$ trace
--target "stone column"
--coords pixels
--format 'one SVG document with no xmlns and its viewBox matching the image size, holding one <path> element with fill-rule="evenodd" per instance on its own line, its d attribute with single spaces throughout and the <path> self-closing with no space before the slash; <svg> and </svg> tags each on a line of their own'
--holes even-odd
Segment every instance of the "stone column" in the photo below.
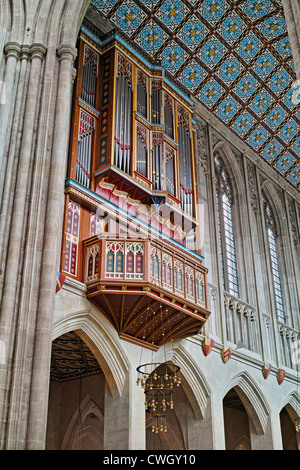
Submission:
<svg viewBox="0 0 300 470">
<path fill-rule="evenodd" d="M 13 121 L 8 153 L 6 170 L 2 172 L 3 183 L 0 183 L 3 187 L 3 191 L 1 204 L 0 227 L 0 245 L 1 249 L 0 254 L 0 263 L 3 263 L 4 254 L 8 243 L 9 233 L 9 222 L 11 218 L 12 206 L 10 198 L 15 186 L 17 164 L 20 147 L 20 137 L 23 121 L 24 110 L 26 102 L 25 97 L 26 97 L 27 69 L 28 62 L 30 58 L 30 49 L 28 45 L 22 45 L 21 48 L 20 69 Z M 0 276 L 0 292 L 2 285 L 2 276 Z"/>
<path fill-rule="evenodd" d="M 145 400 L 143 388 L 136 386 L 136 375 L 132 369 L 129 370 L 128 377 L 121 396 L 119 397 L 112 396 L 106 383 L 105 395 L 104 418 L 104 450 L 145 450 L 146 442 L 145 435 L 146 431 L 145 426 L 145 409 L 144 402 Z"/>
<path fill-rule="evenodd" d="M 61 44 L 56 51 L 60 61 L 55 116 L 55 126 L 53 138 L 53 145 L 50 174 L 44 236 L 44 245 L 43 249 L 37 317 L 30 402 L 28 422 L 27 449 L 44 449 L 46 434 L 51 355 L 55 284 L 59 255 L 58 251 L 59 241 L 62 231 L 64 203 L 64 184 L 66 172 L 70 117 L 71 113 L 72 77 L 73 63 L 77 52 L 73 46 L 66 44 Z"/>
<path fill-rule="evenodd" d="M 177 417 L 180 418 L 181 423 L 186 422 L 184 433 L 186 436 L 186 450 L 213 450 L 212 427 L 212 418 L 210 404 L 208 401 L 208 405 L 205 411 L 205 414 L 202 418 L 198 417 L 196 418 L 190 407 L 186 406 L 182 406 L 182 404 L 177 405 Z"/>
<path fill-rule="evenodd" d="M 4 50 L 6 57 L 6 62 L 4 80 L 5 89 L 3 90 L 2 105 L 0 100 L 0 135 L 0 201 L 2 197 L 3 177 L 5 170 L 5 157 L 4 153 L 7 140 L 7 130 L 10 112 L 13 104 L 11 100 L 14 85 L 17 66 L 20 56 L 21 46 L 15 42 L 10 42 L 5 45 Z"/>
<path fill-rule="evenodd" d="M 35 144 L 33 150 L 34 157 L 28 193 L 28 205 L 26 211 L 26 236 L 23 236 L 23 247 L 22 276 L 20 276 L 20 290 L 18 298 L 16 331 L 17 332 L 14 344 L 13 365 L 10 387 L 8 422 L 6 437 L 6 448 L 12 449 L 24 449 L 26 445 L 28 410 L 32 367 L 39 286 L 41 259 L 41 255 L 43 247 L 44 223 L 46 210 L 46 196 L 48 188 L 48 181 L 50 170 L 50 160 L 48 150 L 52 150 L 52 137 L 57 80 L 58 64 L 56 60 L 56 48 L 50 45 L 47 50 L 47 55 L 44 62 L 41 88 L 37 98 L 39 102 L 38 113 L 35 125 Z"/>
<path fill-rule="evenodd" d="M 258 434 L 255 430 L 251 420 L 249 420 L 250 435 L 251 443 L 251 450 L 282 450 L 282 444 L 281 427 L 279 413 L 272 411 L 265 430 L 264 434 Z"/>
<path fill-rule="evenodd" d="M 212 430 L 213 450 L 226 450 L 225 439 L 224 415 L 223 410 L 223 399 L 220 395 L 215 392 L 213 392 L 211 396 L 211 408 L 212 426 Z"/>
<path fill-rule="evenodd" d="M 16 306 L 18 291 L 18 278 L 20 273 L 22 236 L 24 233 L 26 198 L 30 175 L 30 170 L 32 158 L 32 152 L 34 133 L 34 126 L 37 110 L 37 91 L 39 88 L 42 63 L 46 50 L 45 46 L 41 44 L 34 44 L 30 47 L 31 61 L 31 66 L 24 121 L 18 168 L 18 173 L 13 203 L 13 207 L 6 267 L 3 294 L 1 306 L 0 329 L 0 342 L 4 345 L 5 353 L 5 364 L 0 365 L 0 420 L 1 446 L 3 446 L 6 424 L 6 416 L 8 408 L 7 403 L 7 395 L 9 387 L 15 336 L 16 314 Z"/>
</svg>

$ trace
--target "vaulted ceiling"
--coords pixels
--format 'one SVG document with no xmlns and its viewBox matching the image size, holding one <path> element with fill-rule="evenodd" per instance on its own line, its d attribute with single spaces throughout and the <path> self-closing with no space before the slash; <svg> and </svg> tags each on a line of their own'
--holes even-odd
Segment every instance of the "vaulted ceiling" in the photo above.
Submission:
<svg viewBox="0 0 300 470">
<path fill-rule="evenodd" d="M 280 0 L 93 0 L 94 8 L 124 34 L 132 46 L 138 48 L 150 59 L 159 61 L 171 77 L 212 112 L 296 188 L 300 189 L 300 106 L 294 98 L 292 85 L 296 80 L 286 24 Z"/>
</svg>

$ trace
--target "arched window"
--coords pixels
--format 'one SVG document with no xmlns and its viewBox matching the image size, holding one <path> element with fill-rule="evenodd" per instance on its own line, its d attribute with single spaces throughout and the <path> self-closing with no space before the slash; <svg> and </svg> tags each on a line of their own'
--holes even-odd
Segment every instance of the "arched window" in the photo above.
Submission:
<svg viewBox="0 0 300 470">
<path fill-rule="evenodd" d="M 266 226 L 267 226 L 268 244 L 270 257 L 272 272 L 272 278 L 274 290 L 276 306 L 277 314 L 279 321 L 285 321 L 285 317 L 283 299 L 280 275 L 279 268 L 277 247 L 278 243 L 278 235 L 275 222 L 274 216 L 272 211 L 268 203 L 264 198 L 264 206 Z"/>
<path fill-rule="evenodd" d="M 224 289 L 229 293 L 237 297 L 239 296 L 237 268 L 235 248 L 234 231 L 232 215 L 233 196 L 231 187 L 229 177 L 224 167 L 223 163 L 218 154 L 215 154 L 216 195 L 217 212 L 220 248 L 223 280 Z"/>
</svg>

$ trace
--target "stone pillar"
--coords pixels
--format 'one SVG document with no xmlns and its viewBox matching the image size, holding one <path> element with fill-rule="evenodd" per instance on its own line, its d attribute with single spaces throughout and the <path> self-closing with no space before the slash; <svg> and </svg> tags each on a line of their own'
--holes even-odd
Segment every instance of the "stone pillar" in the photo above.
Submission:
<svg viewBox="0 0 300 470">
<path fill-rule="evenodd" d="M 40 284 L 35 340 L 30 401 L 28 423 L 27 450 L 44 449 L 45 445 L 50 374 L 53 317 L 54 305 L 55 282 L 59 256 L 58 250 L 60 237 L 62 232 L 64 201 L 64 184 L 66 172 L 70 117 L 71 113 L 72 79 L 73 64 L 77 51 L 72 45 L 63 44 L 58 47 L 57 52 L 60 61 L 55 116 L 55 127 L 54 131 L 47 205 L 45 225 Z"/>
<path fill-rule="evenodd" d="M 3 186 L 3 191 L 1 204 L 0 227 L 0 245 L 1 249 L 0 254 L 0 263 L 2 263 L 5 251 L 8 243 L 9 233 L 9 221 L 11 217 L 12 204 L 10 199 L 15 183 L 17 165 L 20 146 L 20 135 L 22 127 L 25 103 L 27 76 L 27 67 L 30 56 L 30 49 L 28 45 L 21 45 L 20 69 L 13 121 L 9 148 L 8 153 L 6 170 L 1 172 L 1 178 L 3 178 L 0 183 L 0 187 Z M 2 281 L 0 285 L 0 291 L 2 286 Z"/>
<path fill-rule="evenodd" d="M 50 45 L 47 50 L 47 55 L 43 66 L 42 83 L 37 98 L 39 105 L 35 124 L 33 154 L 33 162 L 28 191 L 28 203 L 26 211 L 26 230 L 23 236 L 22 250 L 23 256 L 20 281 L 20 291 L 18 297 L 16 328 L 17 332 L 14 344 L 13 367 L 10 387 L 8 423 L 6 435 L 6 448 L 13 449 L 24 449 L 26 445 L 28 411 L 35 332 L 40 273 L 41 257 L 43 246 L 44 223 L 46 208 L 46 197 L 48 185 L 50 162 L 48 151 L 52 137 L 57 79 L 58 62 L 56 60 L 56 49 Z"/>
<path fill-rule="evenodd" d="M 4 163 L 5 157 L 4 153 L 7 140 L 7 130 L 9 118 L 13 104 L 12 101 L 12 96 L 17 68 L 17 64 L 20 57 L 21 46 L 15 42 L 10 42 L 5 45 L 4 50 L 6 57 L 6 62 L 4 80 L 5 89 L 0 91 L 3 91 L 2 98 L 2 104 L 0 100 L 0 104 L 0 177 L 0 201 L 2 196 L 3 180 L 3 176 L 5 173 L 5 165 Z"/>
<path fill-rule="evenodd" d="M 282 446 L 281 427 L 279 413 L 272 412 L 264 433 L 259 435 L 255 430 L 251 420 L 249 420 L 250 435 L 251 443 L 251 450 L 282 450 Z"/>
<path fill-rule="evenodd" d="M 7 401 L 13 357 L 15 335 L 16 315 L 16 306 L 18 294 L 18 283 L 20 271 L 20 266 L 22 238 L 24 233 L 26 200 L 30 174 L 30 170 L 32 159 L 32 152 L 34 133 L 34 126 L 37 110 L 37 90 L 39 89 L 42 63 L 46 51 L 46 47 L 41 44 L 34 44 L 30 47 L 31 61 L 31 66 L 24 121 L 18 168 L 18 173 L 14 197 L 8 249 L 2 301 L 1 307 L 0 328 L 0 340 L 4 346 L 5 350 L 5 364 L 0 366 L 0 419 L 1 447 L 3 447 L 6 425 L 6 417 L 8 408 Z"/>
<path fill-rule="evenodd" d="M 223 410 L 223 399 L 220 395 L 215 392 L 213 392 L 211 396 L 211 406 L 212 428 L 212 434 L 213 450 L 226 450 L 225 439 L 224 415 Z"/>
<path fill-rule="evenodd" d="M 128 375 L 121 397 L 113 397 L 106 384 L 105 394 L 104 415 L 104 450 L 145 450 L 146 441 L 144 393 L 143 389 L 136 384 L 136 374 L 131 368 Z"/>
<path fill-rule="evenodd" d="M 205 415 L 201 418 L 196 418 L 192 412 L 190 408 L 184 407 L 179 408 L 176 415 L 184 415 L 187 422 L 185 432 L 187 436 L 186 445 L 186 450 L 213 450 L 212 427 L 212 420 L 210 404 L 209 403 L 205 411 Z"/>
</svg>

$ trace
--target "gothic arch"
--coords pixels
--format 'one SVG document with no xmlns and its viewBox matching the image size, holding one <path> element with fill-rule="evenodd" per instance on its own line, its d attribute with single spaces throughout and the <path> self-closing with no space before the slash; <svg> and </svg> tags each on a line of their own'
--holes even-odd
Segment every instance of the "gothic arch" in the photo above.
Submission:
<svg viewBox="0 0 300 470">
<path fill-rule="evenodd" d="M 232 388 L 234 388 L 242 402 L 247 412 L 249 418 L 253 424 L 257 434 L 264 434 L 266 430 L 270 413 L 266 399 L 251 377 L 246 371 L 238 374 L 230 380 L 223 394 L 223 398 Z"/>
<path fill-rule="evenodd" d="M 285 407 L 292 421 L 294 421 L 295 418 L 299 416 L 300 405 L 300 401 L 299 394 L 296 392 L 298 391 L 294 391 L 289 394 L 289 395 L 285 397 L 281 404 L 280 411 Z"/>
<path fill-rule="evenodd" d="M 249 225 L 245 220 L 245 215 L 248 209 L 246 196 L 245 179 L 241 168 L 242 162 L 242 157 L 234 152 L 228 142 L 224 140 L 219 140 L 215 145 L 213 151 L 213 158 L 215 181 L 216 185 L 215 190 L 217 194 L 225 193 L 230 202 L 233 232 L 234 232 L 234 238 L 236 261 L 236 265 L 238 285 L 238 295 L 234 294 L 240 298 L 248 299 L 249 295 L 247 292 L 248 287 L 245 278 L 246 269 L 252 269 L 250 263 L 247 263 L 248 252 L 245 248 L 245 240 L 250 240 L 250 230 Z M 224 240 L 224 232 L 222 237 Z"/>
<path fill-rule="evenodd" d="M 22 44 L 41 43 L 47 45 L 51 44 L 56 46 L 60 43 L 72 45 L 75 48 L 78 32 L 91 0 L 36 0 L 33 2 L 27 2 L 24 0 L 13 0 L 1 6 L 0 23 L 6 33 L 5 41 L 13 41 Z"/>
<path fill-rule="evenodd" d="M 56 0 L 52 1 L 40 2 L 39 8 L 37 10 L 36 15 L 34 19 L 34 26 L 32 34 L 32 38 L 35 43 L 42 43 L 48 46 L 52 44 L 56 45 L 59 41 L 59 35 L 60 23 L 63 16 L 63 11 L 65 8 L 65 2 L 59 2 Z"/>
<path fill-rule="evenodd" d="M 168 432 L 166 433 L 161 433 L 160 437 L 163 442 L 168 450 L 184 450 L 184 440 L 181 432 L 179 437 L 174 431 L 171 425 L 168 428 Z M 152 417 L 147 419 L 146 424 L 146 429 L 150 429 L 152 425 L 156 425 L 156 418 Z"/>
<path fill-rule="evenodd" d="M 261 185 L 261 190 L 271 208 L 275 222 L 277 231 L 279 237 L 286 233 L 287 230 L 284 222 L 286 218 L 286 213 L 285 211 L 278 193 L 273 185 L 269 180 L 264 180 Z"/>
<path fill-rule="evenodd" d="M 9 40 L 15 41 L 19 43 L 23 41 L 23 33 L 25 30 L 26 11 L 26 7 L 24 4 L 24 0 L 14 0 L 11 2 L 5 2 L 11 4 L 8 8 L 7 17 L 10 17 L 10 22 L 11 22 L 9 30 L 10 32 L 10 36 Z M 6 8 L 1 5 L 1 10 Z M 5 28 L 6 29 L 8 25 L 6 23 Z"/>
<path fill-rule="evenodd" d="M 290 304 L 290 289 L 297 289 L 292 285 L 290 273 L 294 270 L 291 260 L 293 255 L 291 251 L 291 247 L 289 241 L 289 233 L 287 215 L 284 205 L 284 202 L 277 191 L 275 187 L 270 180 L 266 180 L 261 183 L 261 193 L 271 211 L 270 217 L 268 217 L 268 223 L 265 219 L 263 223 L 272 229 L 276 240 L 276 248 L 280 277 L 283 303 L 284 307 L 285 323 L 288 323 L 292 325 L 296 324 L 296 319 Z M 262 214 L 266 219 L 265 207 L 262 208 Z M 267 231 L 264 232 L 267 239 Z M 268 243 L 266 239 L 264 243 Z"/>
<path fill-rule="evenodd" d="M 76 0 L 74 1 L 65 1 L 64 10 L 61 18 L 59 31 L 61 44 L 69 44 L 75 47 L 79 30 L 90 3 L 90 0 Z"/>
<path fill-rule="evenodd" d="M 90 425 L 85 426 L 84 424 L 88 416 L 92 415 L 96 417 L 98 421 L 102 424 L 104 419 L 103 413 L 97 403 L 87 395 L 82 401 L 76 410 L 69 424 L 67 429 L 63 440 L 61 450 L 73 450 L 77 448 L 76 443 L 79 439 L 83 440 L 87 436 L 96 443 L 99 442 L 103 442 L 103 435 L 93 427 L 89 426 Z"/>
<path fill-rule="evenodd" d="M 208 405 L 208 400 L 211 393 L 210 389 L 204 377 L 196 363 L 185 348 L 181 344 L 176 347 L 165 352 L 159 352 L 155 360 L 157 361 L 164 362 L 169 361 L 177 364 L 180 368 L 182 376 L 182 387 L 189 401 L 195 417 L 197 419 L 201 419 L 204 417 L 206 409 Z"/>
<path fill-rule="evenodd" d="M 244 435 L 237 441 L 235 445 L 234 450 L 251 450 L 251 444 L 248 437 Z"/>
<path fill-rule="evenodd" d="M 94 312 L 93 309 L 75 312 L 61 319 L 54 323 L 53 332 L 53 340 L 67 332 L 74 331 L 81 337 L 93 353 L 100 365 L 102 369 L 111 392 L 113 396 L 120 396 L 122 392 L 129 368 L 129 362 L 125 354 L 120 345 L 116 332 L 106 318 L 100 317 L 98 312 Z"/>
<path fill-rule="evenodd" d="M 229 176 L 233 192 L 234 200 L 238 200 L 238 197 L 241 197 L 245 192 L 244 182 L 244 178 L 239 165 L 237 158 L 234 154 L 229 144 L 226 141 L 222 140 L 216 143 L 213 149 L 214 156 L 218 153 L 222 161 Z"/>
</svg>

